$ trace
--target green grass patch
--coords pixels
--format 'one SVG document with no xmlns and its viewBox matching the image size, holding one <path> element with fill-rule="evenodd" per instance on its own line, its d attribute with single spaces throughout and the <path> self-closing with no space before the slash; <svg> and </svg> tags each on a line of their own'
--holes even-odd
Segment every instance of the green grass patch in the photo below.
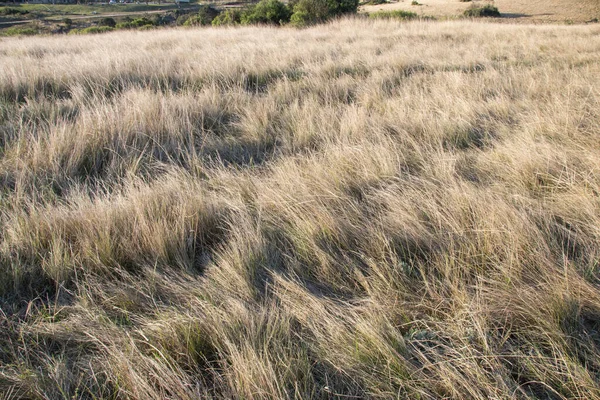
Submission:
<svg viewBox="0 0 600 400">
<path fill-rule="evenodd" d="M 23 4 L 9 7 L 12 10 L 17 10 L 10 12 L 29 13 L 42 13 L 47 16 L 72 14 L 75 15 L 88 15 L 94 13 L 100 14 L 124 12 L 139 12 L 163 10 L 170 10 L 177 9 L 177 4 L 127 4 L 105 5 L 61 4 Z"/>
<path fill-rule="evenodd" d="M 28 10 L 24 10 L 17 8 L 7 7 L 4 7 L 0 8 L 0 15 L 6 16 L 19 15 L 25 15 L 29 13 L 29 11 Z"/>
<path fill-rule="evenodd" d="M 142 17 L 140 18 L 136 18 L 130 21 L 121 22 L 116 24 L 116 28 L 119 29 L 132 29 L 145 27 L 150 26 L 154 26 L 155 24 L 153 21 L 146 17 Z"/>
<path fill-rule="evenodd" d="M 395 10 L 393 11 L 379 11 L 369 14 L 369 18 L 376 19 L 391 19 L 408 20 L 415 19 L 419 16 L 416 13 L 402 10 Z"/>
<path fill-rule="evenodd" d="M 42 32 L 39 27 L 31 25 L 27 25 L 25 26 L 15 26 L 0 30 L 0 36 L 29 36 L 38 34 Z"/>
</svg>

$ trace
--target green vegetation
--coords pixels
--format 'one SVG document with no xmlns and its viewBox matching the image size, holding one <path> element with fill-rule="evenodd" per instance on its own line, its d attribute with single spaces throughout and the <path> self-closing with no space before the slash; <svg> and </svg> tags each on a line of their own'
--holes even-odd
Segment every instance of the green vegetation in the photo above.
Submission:
<svg viewBox="0 0 600 400">
<path fill-rule="evenodd" d="M 500 17 L 501 15 L 497 7 L 488 4 L 480 7 L 476 6 L 471 7 L 464 11 L 464 16 L 469 17 Z"/>
<path fill-rule="evenodd" d="M 391 11 L 380 11 L 374 12 L 369 14 L 369 18 L 376 19 L 392 19 L 409 20 L 417 18 L 418 16 L 416 13 L 402 10 L 395 10 Z"/>
<path fill-rule="evenodd" d="M 101 33 L 110 32 L 114 30 L 114 27 L 106 26 L 90 26 L 90 27 L 78 29 L 73 29 L 69 31 L 69 34 L 97 34 Z"/>
<path fill-rule="evenodd" d="M 162 4 L 147 4 L 143 3 L 139 4 L 127 3 L 129 4 L 101 5 L 93 3 L 89 4 L 18 4 L 7 7 L 12 10 L 16 10 L 21 13 L 36 13 L 43 16 L 62 15 L 70 14 L 71 15 L 89 15 L 95 12 L 100 14 L 105 13 L 128 12 L 140 12 L 162 10 L 176 10 L 178 6 L 172 3 Z"/>
<path fill-rule="evenodd" d="M 150 26 L 154 26 L 157 24 L 153 21 L 146 17 L 140 17 L 142 18 L 137 18 L 123 21 L 116 24 L 116 29 L 132 29 Z"/>
<path fill-rule="evenodd" d="M 261 24 L 282 25 L 290 22 L 296 26 L 304 26 L 324 22 L 335 17 L 347 14 L 356 13 L 358 6 L 358 0 L 300 0 L 292 1 L 287 5 L 278 0 L 261 0 L 258 4 L 244 10 L 226 10 L 215 17 L 212 21 L 212 26 L 241 24 L 246 25 Z"/>
<path fill-rule="evenodd" d="M 323 22 L 342 15 L 356 13 L 359 5 L 358 0 L 295 0 L 289 3 L 293 11 L 290 20 L 293 25 L 300 26 L 305 26 Z"/>
<path fill-rule="evenodd" d="M 278 0 L 261 0 L 259 3 L 252 7 L 241 16 L 241 24 L 267 24 L 282 25 L 288 23 L 291 15 L 291 11 L 285 4 Z"/>
<path fill-rule="evenodd" d="M 19 26 L 15 26 L 0 30 L 0 36 L 29 36 L 38 34 L 44 31 L 39 27 L 35 25 L 21 25 Z"/>
<path fill-rule="evenodd" d="M 98 23 L 99 26 L 104 26 L 108 27 L 115 28 L 117 23 L 116 22 L 114 18 L 110 17 L 105 17 L 101 19 L 100 20 Z"/>
<path fill-rule="evenodd" d="M 4 8 L 0 8 L 0 15 L 8 16 L 11 15 L 24 15 L 29 14 L 29 11 L 25 9 L 14 8 L 8 7 L 2 7 Z"/>
<path fill-rule="evenodd" d="M 190 16 L 184 14 L 184 21 L 182 24 L 186 26 L 198 26 L 211 25 L 212 21 L 219 15 L 219 11 L 213 7 L 209 5 L 202 5 L 199 10 L 198 13 Z"/>
<path fill-rule="evenodd" d="M 218 15 L 211 21 L 213 26 L 235 25 L 241 23 L 241 19 L 243 15 L 243 11 L 235 9 L 229 9 L 222 12 Z"/>
</svg>

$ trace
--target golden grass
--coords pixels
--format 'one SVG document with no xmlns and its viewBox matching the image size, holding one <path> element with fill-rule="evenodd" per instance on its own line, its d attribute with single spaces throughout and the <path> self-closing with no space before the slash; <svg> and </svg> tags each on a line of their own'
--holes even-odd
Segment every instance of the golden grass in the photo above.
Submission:
<svg viewBox="0 0 600 400">
<path fill-rule="evenodd" d="M 413 5 L 411 0 L 390 0 L 390 3 L 377 5 L 366 5 L 361 7 L 361 12 L 375 12 L 381 10 L 402 10 L 414 12 L 421 16 L 427 16 L 439 18 L 454 18 L 461 17 L 466 9 L 473 6 L 480 7 L 487 4 L 491 4 L 497 7 L 504 18 L 493 20 L 497 22 L 518 23 L 585 23 L 600 18 L 600 2 L 596 0 L 475 0 L 464 2 L 457 0 L 418 0 L 419 5 Z"/>
<path fill-rule="evenodd" d="M 439 23 L 344 20 L 308 29 L 243 28 L 123 32 L 87 37 L 44 37 L 0 40 L 0 391 L 5 398 L 174 399 L 219 398 L 269 399 L 350 398 L 480 399 L 563 398 L 600 399 L 600 140 L 600 27 L 486 25 L 470 22 Z"/>
</svg>

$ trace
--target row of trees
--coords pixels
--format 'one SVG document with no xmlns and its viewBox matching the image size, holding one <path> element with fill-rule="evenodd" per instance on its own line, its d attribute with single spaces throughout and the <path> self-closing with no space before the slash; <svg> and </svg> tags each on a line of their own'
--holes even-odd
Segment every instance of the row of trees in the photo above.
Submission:
<svg viewBox="0 0 600 400">
<path fill-rule="evenodd" d="M 202 7 L 198 14 L 188 20 L 187 25 L 204 25 L 265 24 L 282 25 L 290 23 L 299 26 L 303 26 L 323 22 L 333 17 L 356 12 L 358 7 L 358 0 L 292 0 L 287 4 L 277 0 L 263 0 L 249 8 L 242 10 L 227 10 L 219 13 L 210 6 Z"/>
</svg>

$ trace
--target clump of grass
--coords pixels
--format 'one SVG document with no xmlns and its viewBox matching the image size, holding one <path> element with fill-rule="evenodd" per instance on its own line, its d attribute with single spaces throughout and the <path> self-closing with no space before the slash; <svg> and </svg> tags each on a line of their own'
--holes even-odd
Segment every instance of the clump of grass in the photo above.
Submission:
<svg viewBox="0 0 600 400">
<path fill-rule="evenodd" d="M 501 15 L 497 7 L 492 5 L 488 4 L 484 6 L 473 6 L 464 11 L 463 15 L 467 17 L 471 17 L 475 18 L 482 17 L 500 17 Z"/>
<path fill-rule="evenodd" d="M 369 18 L 376 19 L 390 19 L 409 20 L 417 18 L 418 16 L 416 13 L 402 10 L 382 11 L 384 10 L 375 12 L 369 14 Z"/>
</svg>

